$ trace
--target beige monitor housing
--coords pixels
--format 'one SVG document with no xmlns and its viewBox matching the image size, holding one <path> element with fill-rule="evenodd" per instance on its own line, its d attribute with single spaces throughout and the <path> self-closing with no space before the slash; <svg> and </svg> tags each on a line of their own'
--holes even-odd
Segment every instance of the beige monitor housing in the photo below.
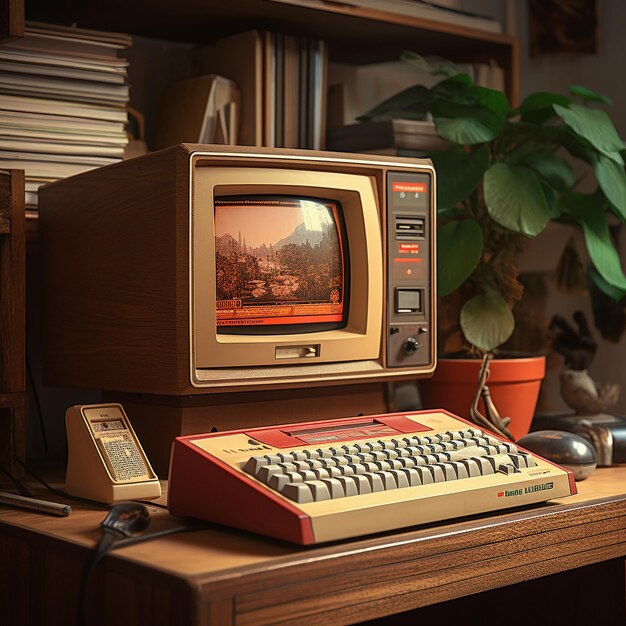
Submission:
<svg viewBox="0 0 626 626">
<path fill-rule="evenodd" d="M 40 195 L 40 228 L 44 274 L 44 370 L 47 383 L 123 391 L 171 395 L 373 381 L 431 375 L 435 366 L 435 172 L 428 161 L 365 155 L 186 144 L 76 176 L 42 188 Z M 347 321 L 343 329 L 264 335 L 217 333 L 216 313 L 214 197 L 276 195 L 327 199 L 340 204 L 345 226 L 350 272 Z"/>
</svg>

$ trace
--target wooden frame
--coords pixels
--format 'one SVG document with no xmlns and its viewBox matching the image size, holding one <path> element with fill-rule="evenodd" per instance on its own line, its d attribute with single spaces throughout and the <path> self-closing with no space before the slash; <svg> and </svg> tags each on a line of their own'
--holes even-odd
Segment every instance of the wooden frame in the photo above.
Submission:
<svg viewBox="0 0 626 626">
<path fill-rule="evenodd" d="M 24 172 L 20 170 L 0 171 L 0 464 L 7 468 L 16 469 L 14 457 L 25 458 L 25 404 L 26 390 L 25 357 L 25 247 Z"/>
<path fill-rule="evenodd" d="M 0 0 L 0 43 L 24 36 L 25 24 L 24 5 L 23 0 Z"/>
</svg>

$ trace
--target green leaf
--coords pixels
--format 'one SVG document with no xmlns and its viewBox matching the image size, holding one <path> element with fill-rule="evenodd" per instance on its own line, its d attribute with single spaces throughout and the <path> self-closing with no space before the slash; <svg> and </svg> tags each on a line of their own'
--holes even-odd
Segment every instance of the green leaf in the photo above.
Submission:
<svg viewBox="0 0 626 626">
<path fill-rule="evenodd" d="M 422 85 L 415 85 L 404 90 L 392 96 L 358 118 L 359 121 L 387 120 L 388 119 L 423 119 L 425 114 L 430 107 L 432 98 L 429 90 Z"/>
<path fill-rule="evenodd" d="M 611 285 L 621 290 L 626 290 L 626 277 L 623 272 L 619 255 L 612 241 L 604 209 L 604 198 L 599 194 L 588 195 L 573 192 L 565 195 L 561 198 L 561 205 L 563 209 L 575 217 L 582 227 L 588 253 L 593 264 L 603 278 Z"/>
<path fill-rule="evenodd" d="M 483 249 L 483 234 L 480 225 L 473 219 L 462 220 L 450 222 L 439 228 L 438 233 L 438 289 L 439 295 L 445 296 L 453 291 L 458 287 L 472 274 L 482 255 Z"/>
<path fill-rule="evenodd" d="M 555 116 L 555 112 L 552 105 L 557 104 L 566 106 L 573 102 L 570 98 L 562 95 L 546 92 L 537 92 L 525 98 L 520 107 L 522 121 L 534 124 L 542 124 Z"/>
<path fill-rule="evenodd" d="M 484 183 L 484 190 L 485 200 L 489 214 L 494 221 L 512 231 L 520 233 L 530 237 L 536 236 L 544 229 L 549 219 L 550 209 L 545 197 L 538 176 L 530 169 L 523 166 L 512 166 L 501 162 L 493 165 L 485 172 Z"/>
<path fill-rule="evenodd" d="M 613 103 L 610 98 L 599 94 L 585 87 L 574 85 L 570 85 L 570 92 L 574 95 L 580 97 L 584 102 L 590 101 L 603 103 L 608 105 L 612 105 Z"/>
<path fill-rule="evenodd" d="M 489 160 L 489 154 L 486 146 L 481 146 L 477 151 L 467 152 L 456 148 L 443 152 L 432 152 L 430 156 L 437 172 L 437 200 L 439 209 L 453 207 L 465 199 L 475 190 L 488 166 Z"/>
<path fill-rule="evenodd" d="M 453 207 L 449 208 L 437 208 L 437 220 L 441 221 L 458 217 L 461 217 L 466 215 L 465 209 L 460 207 Z"/>
<path fill-rule="evenodd" d="M 626 297 L 626 291 L 615 287 L 607 282 L 598 272 L 594 267 L 591 267 L 588 273 L 589 277 L 592 282 L 600 291 L 613 300 L 618 302 Z"/>
<path fill-rule="evenodd" d="M 571 188 L 575 182 L 575 175 L 569 163 L 552 152 L 536 148 L 524 158 L 524 164 L 532 169 L 542 178 L 558 191 L 564 191 Z"/>
<path fill-rule="evenodd" d="M 611 204 L 614 211 L 622 220 L 626 221 L 626 172 L 624 168 L 603 155 L 600 155 L 594 165 L 594 169 L 598 183 L 604 193 Z"/>
<path fill-rule="evenodd" d="M 406 62 L 419 68 L 420 69 L 433 75 L 444 75 L 449 77 L 453 77 L 461 73 L 454 63 L 446 60 L 443 60 L 439 62 L 430 62 L 420 55 L 414 52 L 408 51 L 404 51 L 400 57 L 401 61 Z"/>
<path fill-rule="evenodd" d="M 619 152 L 623 149 L 624 145 L 607 113 L 601 110 L 593 109 L 577 104 L 571 104 L 567 107 L 555 104 L 554 108 L 559 116 L 576 134 L 590 142 L 593 147 L 619 164 L 625 165 Z"/>
<path fill-rule="evenodd" d="M 461 145 L 472 145 L 490 141 L 495 138 L 504 123 L 498 117 L 489 111 L 484 109 L 436 99 L 432 107 L 433 118 L 437 132 L 443 138 Z"/>
<path fill-rule="evenodd" d="M 472 86 L 468 91 L 468 95 L 476 99 L 477 104 L 490 111 L 503 120 L 509 112 L 509 103 L 505 94 L 501 91 L 479 86 Z"/>
<path fill-rule="evenodd" d="M 468 92 L 473 86 L 473 80 L 466 74 L 459 74 L 453 77 L 443 80 L 432 87 L 430 91 L 433 97 L 433 101 L 436 100 L 470 106 L 475 106 L 476 102 L 475 98 L 468 96 Z"/>
<path fill-rule="evenodd" d="M 508 305 L 499 293 L 495 291 L 488 292 L 474 297 L 465 303 L 461 310 L 460 317 L 460 325 L 467 340 L 481 350 L 490 351 L 501 345 L 510 337 L 513 332 L 515 324 L 513 315 Z"/>
<path fill-rule="evenodd" d="M 557 199 L 558 201 L 557 193 L 553 187 L 546 182 L 542 180 L 541 183 L 542 189 L 547 203 L 549 207 L 549 215 L 551 220 L 556 220 L 561 216 L 560 209 Z"/>
</svg>

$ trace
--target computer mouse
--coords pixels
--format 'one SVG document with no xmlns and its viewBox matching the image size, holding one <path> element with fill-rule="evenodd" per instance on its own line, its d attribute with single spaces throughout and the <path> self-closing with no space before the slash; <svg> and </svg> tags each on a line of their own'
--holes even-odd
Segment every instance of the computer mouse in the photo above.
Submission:
<svg viewBox="0 0 626 626">
<path fill-rule="evenodd" d="M 520 446 L 573 472 L 576 481 L 584 480 L 593 472 L 597 463 L 596 449 L 584 438 L 574 433 L 555 430 L 542 430 L 529 433 L 515 442 Z"/>
<path fill-rule="evenodd" d="M 147 507 L 140 503 L 130 502 L 123 502 L 113 506 L 101 524 L 103 529 L 111 530 L 128 537 L 145 529 L 149 525 L 150 521 L 149 513 Z"/>
</svg>

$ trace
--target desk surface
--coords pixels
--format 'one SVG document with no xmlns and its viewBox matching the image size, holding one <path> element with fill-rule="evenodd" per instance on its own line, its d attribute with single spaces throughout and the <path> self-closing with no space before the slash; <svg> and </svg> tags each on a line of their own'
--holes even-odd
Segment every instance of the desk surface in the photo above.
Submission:
<svg viewBox="0 0 626 626">
<path fill-rule="evenodd" d="M 180 534 L 116 550 L 99 565 L 98 584 L 126 589 L 116 601 L 131 602 L 144 623 L 218 624 L 319 623 L 352 623 L 403 611 L 608 560 L 626 555 L 626 466 L 598 469 L 589 479 L 578 484 L 579 494 L 543 505 L 425 526 L 321 546 L 301 547 L 213 525 L 204 530 Z M 89 550 L 100 536 L 98 527 L 105 514 L 104 510 L 72 503 L 73 511 L 69 518 L 58 518 L 0 507 L 0 547 L 26 563 L 21 569 L 31 577 L 53 565 L 56 559 L 65 564 L 67 577 L 77 576 Z M 181 524 L 166 511 L 150 505 L 152 532 Z M 152 603 L 152 622 L 141 614 L 141 604 Z M 76 600 L 69 598 L 55 608 L 63 611 Z M 48 575 L 45 588 L 55 585 Z M 168 606 L 173 601 L 176 611 Z"/>
</svg>

